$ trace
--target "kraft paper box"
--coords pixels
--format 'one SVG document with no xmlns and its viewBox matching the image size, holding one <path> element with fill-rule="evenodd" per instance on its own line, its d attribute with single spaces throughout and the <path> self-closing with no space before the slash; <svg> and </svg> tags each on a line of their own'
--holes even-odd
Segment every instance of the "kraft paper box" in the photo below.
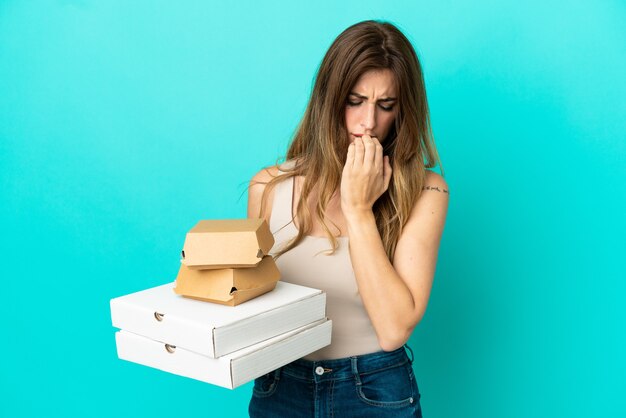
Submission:
<svg viewBox="0 0 626 418">
<path fill-rule="evenodd" d="M 187 233 L 182 252 L 182 263 L 192 269 L 240 268 L 255 267 L 271 249 L 274 243 L 274 238 L 265 220 L 258 218 L 256 219 L 212 220 L 201 220 Z"/>
<path fill-rule="evenodd" d="M 266 255 L 256 267 L 248 268 L 237 268 L 202 270 L 194 270 L 182 264 L 177 277 L 174 292 L 179 295 L 204 301 L 232 306 L 238 305 L 270 291 L 274 289 L 280 277 L 280 273 L 272 257 Z"/>
<path fill-rule="evenodd" d="M 235 307 L 226 306 L 182 297 L 173 292 L 174 283 L 170 283 L 112 299 L 110 303 L 112 323 L 114 327 L 155 340 L 165 342 L 186 350 L 210 357 L 218 357 L 260 342 L 305 325 L 325 318 L 326 294 L 320 290 L 279 281 L 274 290 Z"/>
<path fill-rule="evenodd" d="M 219 358 L 211 358 L 162 341 L 157 341 L 123 330 L 116 333 L 118 358 L 172 373 L 231 389 L 235 388 L 269 372 L 330 344 L 332 324 L 329 320 L 323 319 L 229 354 Z"/>
</svg>

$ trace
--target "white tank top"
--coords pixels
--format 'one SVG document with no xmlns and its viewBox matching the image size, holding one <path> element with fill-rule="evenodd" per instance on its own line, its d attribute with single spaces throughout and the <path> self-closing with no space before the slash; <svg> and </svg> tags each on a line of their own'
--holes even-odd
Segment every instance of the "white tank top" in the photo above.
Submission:
<svg viewBox="0 0 626 418">
<path fill-rule="evenodd" d="M 339 246 L 333 255 L 326 255 L 331 246 L 327 237 L 305 236 L 299 245 L 279 257 L 276 262 L 281 274 L 281 280 L 287 282 L 324 290 L 327 296 L 327 316 L 333 321 L 331 344 L 305 357 L 309 360 L 335 359 L 381 351 L 375 332 L 360 296 L 350 258 L 348 246 L 348 237 L 337 237 Z M 275 243 L 270 253 L 273 254 L 294 237 L 298 232 L 292 220 L 292 208 L 294 184 L 294 176 L 275 185 L 270 227 L 275 239 Z"/>
</svg>

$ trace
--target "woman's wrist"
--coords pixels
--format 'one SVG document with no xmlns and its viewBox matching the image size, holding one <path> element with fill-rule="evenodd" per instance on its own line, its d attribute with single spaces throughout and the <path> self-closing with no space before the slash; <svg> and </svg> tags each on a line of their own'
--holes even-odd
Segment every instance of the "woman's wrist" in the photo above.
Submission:
<svg viewBox="0 0 626 418">
<path fill-rule="evenodd" d="M 355 209 L 347 211 L 344 211 L 344 215 L 349 230 L 361 227 L 370 223 L 376 225 L 375 217 L 372 208 L 368 209 Z"/>
</svg>

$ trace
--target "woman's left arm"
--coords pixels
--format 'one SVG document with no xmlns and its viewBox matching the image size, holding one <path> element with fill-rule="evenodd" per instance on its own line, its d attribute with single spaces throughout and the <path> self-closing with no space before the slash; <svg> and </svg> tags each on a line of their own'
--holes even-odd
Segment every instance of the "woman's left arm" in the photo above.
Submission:
<svg viewBox="0 0 626 418">
<path fill-rule="evenodd" d="M 383 157 L 381 144 L 374 138 L 364 135 L 362 139 L 357 139 L 349 146 L 348 157 L 342 174 L 341 203 L 348 229 L 350 255 L 360 294 L 383 350 L 390 351 L 400 347 L 408 340 L 414 328 L 424 315 L 428 301 L 435 271 L 439 245 L 443 231 L 447 210 L 449 194 L 447 185 L 442 177 L 427 170 L 426 188 L 416 203 L 398 241 L 392 263 L 387 257 L 372 209 L 373 204 L 387 188 L 391 177 L 391 168 L 387 157 Z"/>
</svg>

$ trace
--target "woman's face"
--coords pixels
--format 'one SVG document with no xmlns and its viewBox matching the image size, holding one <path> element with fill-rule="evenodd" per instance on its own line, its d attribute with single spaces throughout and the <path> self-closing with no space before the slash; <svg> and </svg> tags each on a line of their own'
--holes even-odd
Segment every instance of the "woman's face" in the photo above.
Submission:
<svg viewBox="0 0 626 418">
<path fill-rule="evenodd" d="M 377 137 L 380 142 L 384 141 L 397 115 L 398 105 L 394 76 L 390 69 L 372 70 L 365 73 L 359 78 L 349 94 L 345 110 L 345 120 L 350 142 L 353 142 L 355 138 L 365 134 Z"/>
</svg>

